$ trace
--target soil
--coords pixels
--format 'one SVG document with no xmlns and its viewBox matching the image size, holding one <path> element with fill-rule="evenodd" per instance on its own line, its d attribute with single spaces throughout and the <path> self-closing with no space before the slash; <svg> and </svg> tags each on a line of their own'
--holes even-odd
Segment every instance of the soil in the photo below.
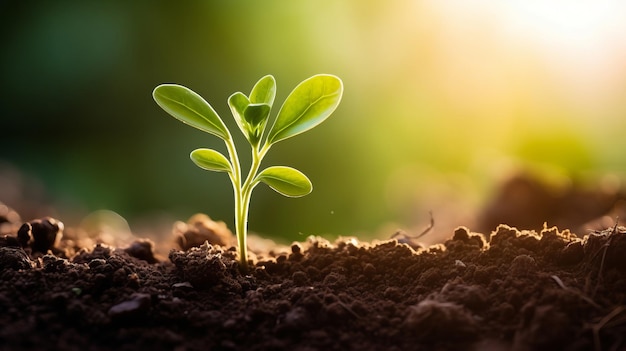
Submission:
<svg viewBox="0 0 626 351">
<path fill-rule="evenodd" d="M 125 247 L 110 246 L 48 217 L 23 223 L 7 206 L 0 206 L 0 227 L 5 235 L 0 240 L 0 350 L 427 350 L 626 350 L 626 228 L 616 225 L 580 236 L 547 225 L 541 230 L 520 230 L 501 224 L 485 235 L 460 226 L 441 244 L 424 248 L 407 238 L 360 243 L 356 238 L 342 238 L 332 243 L 316 236 L 288 247 L 272 246 L 272 250 L 252 250 L 249 271 L 240 270 L 226 227 L 200 215 L 185 223 L 177 223 L 174 230 L 178 244 L 165 258 L 155 254 L 153 241 L 140 239 Z"/>
</svg>

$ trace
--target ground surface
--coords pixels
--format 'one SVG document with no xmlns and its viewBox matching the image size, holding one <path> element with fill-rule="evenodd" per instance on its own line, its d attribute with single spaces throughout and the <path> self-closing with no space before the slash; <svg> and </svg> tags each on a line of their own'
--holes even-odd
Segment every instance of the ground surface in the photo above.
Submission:
<svg viewBox="0 0 626 351">
<path fill-rule="evenodd" d="M 580 239 L 551 227 L 538 234 L 501 226 L 488 238 L 460 227 L 444 245 L 416 250 L 395 241 L 363 244 L 347 239 L 331 244 L 320 238 L 292 246 L 286 254 L 276 254 L 274 259 L 262 259 L 246 274 L 240 273 L 233 250 L 207 244 L 171 252 L 168 258 L 157 262 L 147 241 L 136 242 L 125 250 L 99 245 L 90 250 L 71 250 L 74 241 L 69 237 L 56 244 L 56 254 L 35 253 L 37 229 L 54 230 L 55 221 L 42 221 L 21 229 L 18 238 L 4 237 L 0 251 L 0 350 L 395 350 L 626 350 L 626 228 L 618 227 Z"/>
<path fill-rule="evenodd" d="M 188 223 L 176 222 L 171 240 L 162 255 L 156 255 L 152 241 L 138 240 L 129 245 L 113 244 L 108 237 L 62 226 L 60 222 L 46 218 L 23 223 L 18 214 L 0 203 L 0 350 L 440 350 L 626 350 L 626 228 L 613 225 L 616 217 L 626 218 L 623 191 L 581 191 L 575 186 L 555 193 L 524 176 L 507 182 L 479 217 L 476 227 L 487 235 L 473 233 L 463 227 L 451 231 L 441 245 L 425 248 L 389 241 L 360 243 L 355 239 L 344 239 L 331 243 L 319 238 L 281 248 L 270 242 L 270 253 L 251 241 L 252 268 L 244 273 L 237 267 L 231 234 L 223 223 L 215 223 L 205 216 L 194 216 Z M 544 221 L 575 229 L 579 236 L 553 228 L 540 228 Z M 497 223 L 506 223 L 536 231 L 520 231 Z M 588 228 L 605 228 L 589 234 Z"/>
</svg>

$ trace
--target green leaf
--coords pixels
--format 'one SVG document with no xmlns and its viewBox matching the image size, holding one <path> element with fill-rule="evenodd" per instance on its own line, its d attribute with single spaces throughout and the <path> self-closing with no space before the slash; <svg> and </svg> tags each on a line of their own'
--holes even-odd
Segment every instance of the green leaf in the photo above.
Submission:
<svg viewBox="0 0 626 351">
<path fill-rule="evenodd" d="M 343 83 L 338 77 L 330 75 L 315 75 L 299 84 L 290 94 L 285 101 L 279 112 L 277 117 L 268 135 L 267 141 L 269 145 L 294 136 L 309 130 L 326 120 L 339 104 L 343 93 Z"/>
<path fill-rule="evenodd" d="M 276 82 L 273 76 L 268 75 L 263 77 L 256 83 L 251 92 L 249 98 L 251 103 L 263 103 L 272 106 L 275 98 L 276 92 Z"/>
<path fill-rule="evenodd" d="M 264 103 L 251 103 L 243 93 L 237 92 L 229 97 L 229 105 L 234 118 L 237 124 L 244 135 L 252 145 L 258 145 L 261 136 L 267 123 L 271 107 Z"/>
<path fill-rule="evenodd" d="M 268 120 L 271 107 L 266 104 L 249 104 L 244 113 L 249 130 L 248 139 L 253 146 L 258 146 L 265 129 Z"/>
<path fill-rule="evenodd" d="M 249 141 L 249 130 L 246 124 L 245 115 L 245 111 L 250 103 L 249 99 L 241 92 L 238 92 L 233 94 L 229 97 L 228 102 L 230 108 L 233 116 L 239 128 Z"/>
<path fill-rule="evenodd" d="M 312 190 L 312 185 L 309 179 L 302 173 L 294 168 L 283 166 L 275 166 L 267 168 L 257 175 L 254 182 L 263 182 L 282 195 L 289 197 L 300 197 L 309 194 Z"/>
<path fill-rule="evenodd" d="M 219 137 L 225 140 L 229 140 L 229 134 L 227 129 L 223 122 L 208 102 L 207 102 L 199 95 L 190 89 L 180 85 L 172 84 L 164 84 L 156 87 L 153 92 L 153 98 L 160 107 L 172 116 L 184 123 L 201 130 Z"/>
<path fill-rule="evenodd" d="M 203 169 L 211 171 L 224 172 L 231 172 L 232 168 L 230 163 L 226 157 L 219 152 L 215 150 L 211 149 L 207 149 L 201 148 L 202 149 L 197 149 L 191 152 L 190 157 L 193 162 L 199 167 Z"/>
<path fill-rule="evenodd" d="M 266 122 L 270 112 L 271 107 L 267 104 L 264 103 L 260 104 L 249 104 L 245 110 L 244 113 L 245 118 L 252 128 L 256 129 L 259 126 L 265 124 L 262 122 Z"/>
</svg>

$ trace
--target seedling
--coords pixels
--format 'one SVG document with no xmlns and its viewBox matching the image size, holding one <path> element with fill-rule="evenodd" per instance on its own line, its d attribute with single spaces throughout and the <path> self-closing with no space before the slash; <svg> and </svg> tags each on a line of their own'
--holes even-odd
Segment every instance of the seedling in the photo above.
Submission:
<svg viewBox="0 0 626 351">
<path fill-rule="evenodd" d="M 279 111 L 272 126 L 266 134 L 266 129 L 276 92 L 276 83 L 273 76 L 267 75 L 256 83 L 248 96 L 240 92 L 232 94 L 227 101 L 236 123 L 251 147 L 252 159 L 246 179 L 242 178 L 242 168 L 239 161 L 237 149 L 229 130 L 215 111 L 201 96 L 184 86 L 173 84 L 165 84 L 157 86 L 152 93 L 156 103 L 170 115 L 184 123 L 220 138 L 225 141 L 229 159 L 217 150 L 200 148 L 190 152 L 191 160 L 199 167 L 206 170 L 227 173 L 233 185 L 235 201 L 235 222 L 239 259 L 242 267 L 247 268 L 247 223 L 249 207 L 252 190 L 260 183 L 264 183 L 282 195 L 289 197 L 299 197 L 309 194 L 312 190 L 312 182 L 301 172 L 288 166 L 272 166 L 259 171 L 262 160 L 272 146 L 278 142 L 308 131 L 326 120 L 339 105 L 343 91 L 342 81 L 334 75 L 315 75 L 301 82 L 288 96 Z"/>
</svg>

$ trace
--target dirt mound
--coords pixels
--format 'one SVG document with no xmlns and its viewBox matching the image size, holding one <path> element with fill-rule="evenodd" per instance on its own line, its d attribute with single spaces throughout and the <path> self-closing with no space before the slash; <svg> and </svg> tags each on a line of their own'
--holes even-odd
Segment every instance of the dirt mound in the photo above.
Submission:
<svg viewBox="0 0 626 351">
<path fill-rule="evenodd" d="M 0 350 L 279 350 L 283 349 L 302 350 L 613 350 L 626 349 L 626 227 L 614 227 L 579 239 L 568 232 L 546 227 L 541 233 L 522 231 L 501 225 L 488 237 L 460 227 L 445 244 L 417 250 L 394 240 L 361 244 L 355 239 L 342 239 L 332 244 L 318 237 L 294 245 L 285 253 L 267 253 L 245 273 L 238 268 L 235 249 L 206 243 L 183 251 L 172 250 L 168 258 L 156 259 L 149 242 L 143 240 L 123 249 L 99 244 L 86 251 L 61 242 L 67 249 L 41 253 L 21 241 L 6 237 L 0 243 Z"/>
</svg>

